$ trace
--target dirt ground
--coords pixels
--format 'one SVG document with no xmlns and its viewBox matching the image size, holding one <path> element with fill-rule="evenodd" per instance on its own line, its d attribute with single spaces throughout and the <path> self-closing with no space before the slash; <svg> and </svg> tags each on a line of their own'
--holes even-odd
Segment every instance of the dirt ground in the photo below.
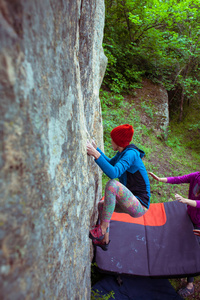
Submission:
<svg viewBox="0 0 200 300">
<path fill-rule="evenodd" d="M 194 294 L 188 297 L 187 297 L 183 299 L 189 300 L 193 299 L 196 300 L 200 300 L 200 276 L 196 277 L 195 276 L 194 285 L 195 289 Z M 176 290 L 180 290 L 178 289 L 182 288 L 186 286 L 186 279 L 184 278 L 182 279 L 170 279 L 170 282 L 175 289 Z"/>
</svg>

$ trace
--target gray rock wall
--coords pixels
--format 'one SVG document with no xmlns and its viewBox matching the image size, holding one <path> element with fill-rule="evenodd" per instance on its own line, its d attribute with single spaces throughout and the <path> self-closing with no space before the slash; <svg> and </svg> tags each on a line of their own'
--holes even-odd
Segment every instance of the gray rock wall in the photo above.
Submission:
<svg viewBox="0 0 200 300">
<path fill-rule="evenodd" d="M 147 79 L 143 79 L 142 84 L 142 88 L 135 90 L 135 95 L 132 100 L 135 106 L 140 110 L 142 110 L 141 119 L 142 123 L 146 125 L 147 127 L 152 129 L 159 138 L 166 140 L 168 136 L 169 118 L 169 112 L 168 95 L 166 89 L 160 84 L 154 84 L 151 80 Z"/>
<path fill-rule="evenodd" d="M 91 158 L 86 156 L 86 139 L 92 137 L 102 146 L 102 124 L 99 91 L 106 65 L 106 60 L 102 48 L 104 17 L 104 1 L 78 0 L 1 0 L 0 5 L 0 99 L 0 133 L 1 137 L 0 160 L 1 171 L 0 176 L 0 245 L 0 299 L 18 300 L 29 299 L 90 299 L 90 242 L 88 236 L 89 226 L 94 222 L 96 201 L 101 197 L 101 173 Z"/>
</svg>

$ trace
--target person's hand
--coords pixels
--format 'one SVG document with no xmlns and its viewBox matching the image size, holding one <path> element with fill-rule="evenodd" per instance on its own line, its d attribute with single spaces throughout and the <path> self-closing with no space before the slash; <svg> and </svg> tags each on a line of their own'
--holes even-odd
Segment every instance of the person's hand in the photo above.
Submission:
<svg viewBox="0 0 200 300">
<path fill-rule="evenodd" d="M 98 159 L 100 156 L 100 154 L 88 140 L 87 139 L 86 150 L 87 148 L 87 153 L 88 155 L 92 155 L 95 159 Z"/>
<path fill-rule="evenodd" d="M 87 142 L 86 146 L 87 150 L 87 154 L 89 155 L 93 155 L 94 153 L 95 148 L 94 147 L 89 141 L 88 139 Z"/>
<path fill-rule="evenodd" d="M 166 183 L 167 182 L 167 178 L 163 177 L 163 178 L 158 177 L 158 176 L 151 172 L 148 172 L 153 178 L 160 182 Z"/>
<path fill-rule="evenodd" d="M 94 148 L 97 149 L 97 146 L 94 140 L 92 140 L 91 143 Z"/>
<path fill-rule="evenodd" d="M 158 181 L 161 179 L 153 173 L 152 172 L 148 172 L 152 177 Z"/>
<path fill-rule="evenodd" d="M 181 203 L 186 204 L 190 206 L 195 207 L 197 206 L 197 202 L 195 200 L 187 199 L 178 194 L 175 194 L 175 196 L 176 200 L 177 200 Z"/>
<path fill-rule="evenodd" d="M 193 231 L 195 235 L 200 236 L 200 230 L 198 229 L 194 229 Z"/>
<path fill-rule="evenodd" d="M 177 200 L 182 203 L 187 204 L 187 199 L 183 198 L 181 195 L 177 194 L 175 194 L 175 196 L 176 200 Z"/>
</svg>

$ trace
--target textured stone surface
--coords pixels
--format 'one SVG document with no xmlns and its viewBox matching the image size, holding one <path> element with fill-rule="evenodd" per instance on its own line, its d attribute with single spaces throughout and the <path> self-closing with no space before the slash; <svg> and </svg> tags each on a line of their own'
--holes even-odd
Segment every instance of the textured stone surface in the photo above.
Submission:
<svg viewBox="0 0 200 300">
<path fill-rule="evenodd" d="M 89 0 L 20 0 L 1 0 L 0 5 L 0 90 L 1 104 L 0 133 L 1 137 L 0 160 L 0 184 L 1 188 L 0 199 L 0 240 L 1 244 L 0 255 L 0 298 L 12 300 L 34 299 L 90 299 L 90 242 L 88 236 L 89 226 L 94 222 L 96 202 L 101 195 L 101 173 L 91 158 L 87 157 L 85 145 L 87 138 L 93 137 L 102 147 L 102 126 L 99 91 L 106 65 L 106 59 L 103 53 L 102 46 L 104 19 L 104 0 L 93 1 Z"/>
<path fill-rule="evenodd" d="M 168 95 L 166 89 L 162 85 L 153 83 L 152 80 L 144 79 L 142 83 L 142 88 L 135 91 L 135 96 L 132 100 L 135 106 L 138 107 L 139 105 L 139 110 L 143 109 L 142 110 L 141 120 L 143 124 L 150 128 L 154 131 L 156 135 L 162 137 L 163 139 L 167 139 L 169 122 L 169 112 Z"/>
</svg>

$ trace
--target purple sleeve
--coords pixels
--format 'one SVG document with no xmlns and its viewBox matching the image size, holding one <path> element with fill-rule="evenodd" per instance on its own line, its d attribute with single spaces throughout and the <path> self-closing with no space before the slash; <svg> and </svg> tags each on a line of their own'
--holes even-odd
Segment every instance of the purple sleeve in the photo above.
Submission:
<svg viewBox="0 0 200 300">
<path fill-rule="evenodd" d="M 192 173 L 190 174 L 181 176 L 173 177 L 167 177 L 167 183 L 174 184 L 190 183 L 193 174 Z"/>
<path fill-rule="evenodd" d="M 197 205 L 196 208 L 200 208 L 200 200 L 196 200 Z"/>
</svg>

